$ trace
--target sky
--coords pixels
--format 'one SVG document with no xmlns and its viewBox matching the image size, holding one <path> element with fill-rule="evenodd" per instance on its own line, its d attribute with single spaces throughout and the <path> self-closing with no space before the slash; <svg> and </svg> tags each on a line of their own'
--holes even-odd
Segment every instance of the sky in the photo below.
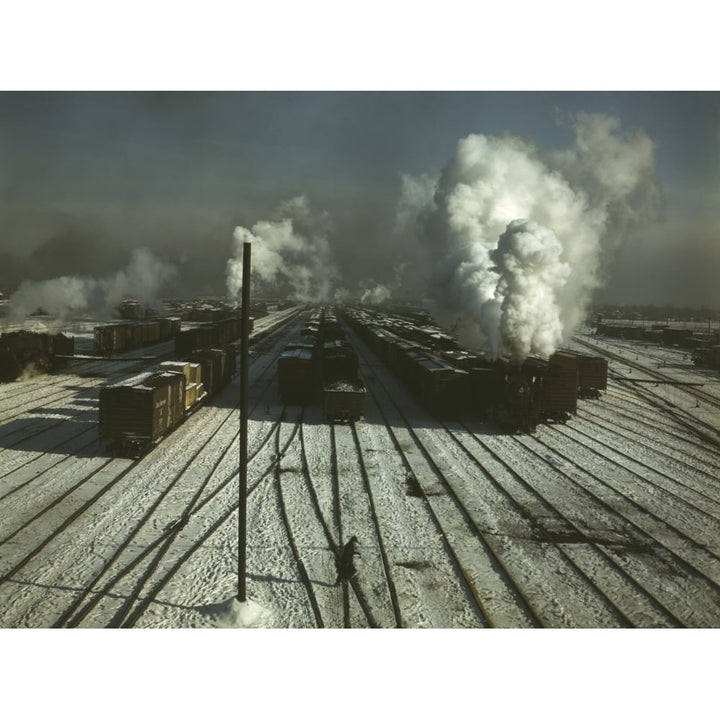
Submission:
<svg viewBox="0 0 720 720">
<path fill-rule="evenodd" d="M 534 352 L 546 355 L 568 338 L 596 303 L 671 305 L 720 308 L 717 270 L 720 266 L 720 93 L 697 82 L 684 90 L 677 60 L 668 68 L 651 63 L 662 83 L 638 62 L 638 43 L 629 63 L 621 41 L 631 34 L 630 25 L 613 25 L 609 15 L 593 19 L 594 37 L 563 30 L 563 43 L 547 42 L 532 22 L 544 19 L 530 7 L 505 44 L 496 33 L 474 36 L 464 3 L 450 2 L 448 20 L 424 21 L 407 54 L 391 23 L 373 26 L 370 15 L 352 17 L 350 34 L 329 33 L 321 23 L 302 37 L 291 36 L 293 24 L 309 20 L 294 7 L 278 3 L 279 16 L 264 11 L 232 18 L 255 31 L 227 47 L 233 25 L 201 43 L 190 18 L 157 18 L 179 35 L 160 39 L 150 61 L 117 37 L 149 38 L 147 25 L 133 26 L 131 16 L 111 18 L 116 34 L 104 37 L 115 60 L 89 76 L 86 49 L 99 50 L 97 38 L 78 30 L 78 45 L 46 35 L 39 37 L 37 57 L 25 52 L 27 78 L 0 85 L 0 291 L 10 298 L 10 315 L 26 315 L 41 307 L 61 317 L 88 310 L 110 316 L 119 299 L 129 294 L 150 305 L 161 297 L 239 296 L 243 242 L 253 241 L 253 296 L 286 296 L 304 302 L 422 300 L 437 319 L 472 347 L 521 356 Z M 230 60 L 203 76 L 202 55 L 224 44 Z M 604 29 L 617 35 L 613 51 L 596 52 Z M 590 50 L 594 74 L 577 67 L 578 48 Z M 489 27 L 506 28 L 513 18 L 501 14 Z M 340 19 L 319 1 L 325 22 Z M 162 63 L 164 41 L 176 63 Z"/>
<path fill-rule="evenodd" d="M 132 249 L 145 247 L 178 269 L 175 294 L 223 293 L 234 228 L 276 217 L 280 204 L 302 197 L 313 217 L 325 216 L 328 257 L 340 272 L 336 285 L 353 292 L 367 283 L 391 284 L 394 267 L 414 252 L 412 243 L 393 235 L 404 177 L 437 177 L 452 160 L 459 141 L 471 135 L 516 136 L 541 151 L 561 150 L 572 144 L 571 120 L 581 112 L 617 118 L 623 133 L 644 132 L 652 143 L 657 205 L 629 226 L 600 298 L 609 302 L 720 306 L 720 294 L 715 271 L 720 265 L 720 211 L 718 202 L 720 125 L 720 95 L 716 92 L 381 91 L 259 92 L 12 91 L 0 93 L 0 285 L 9 292 L 23 279 L 41 280 L 76 274 L 103 278 L 127 265 Z"/>
</svg>

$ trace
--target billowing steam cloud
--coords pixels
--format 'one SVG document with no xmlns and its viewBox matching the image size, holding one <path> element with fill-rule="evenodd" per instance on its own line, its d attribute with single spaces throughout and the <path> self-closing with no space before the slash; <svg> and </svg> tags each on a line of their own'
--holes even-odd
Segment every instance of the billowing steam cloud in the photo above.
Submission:
<svg viewBox="0 0 720 720">
<path fill-rule="evenodd" d="M 618 121 L 601 115 L 580 115 L 574 120 L 575 147 L 543 156 L 539 150 L 518 138 L 471 135 L 458 142 L 456 153 L 436 183 L 434 198 L 415 215 L 423 241 L 435 268 L 432 278 L 433 311 L 444 324 L 454 326 L 466 343 L 486 348 L 491 354 L 508 353 L 519 359 L 532 352 L 547 356 L 570 335 L 584 316 L 593 291 L 602 283 L 601 269 L 619 245 L 627 227 L 654 198 L 652 142 L 641 132 L 621 137 Z M 405 197 L 421 196 L 424 183 L 410 184 L 404 180 Z M 400 210 L 407 214 L 407 201 Z"/>
<path fill-rule="evenodd" d="M 234 235 L 233 257 L 227 262 L 226 281 L 228 293 L 235 298 L 242 290 L 242 250 L 244 242 L 252 241 L 252 274 L 260 290 L 282 293 L 289 289 L 290 298 L 302 302 L 326 302 L 331 300 L 339 275 L 332 258 L 328 235 L 330 228 L 328 213 L 312 214 L 306 196 L 300 196 L 279 205 L 275 219 L 258 221 L 249 229 L 239 226 L 235 228 Z"/>
<path fill-rule="evenodd" d="M 392 291 L 388 286 L 378 283 L 373 282 L 369 286 L 364 288 L 360 297 L 360 303 L 363 304 L 378 305 L 388 301 L 392 296 Z"/>
<path fill-rule="evenodd" d="M 401 262 L 394 267 L 394 278 L 390 283 L 386 284 L 379 283 L 374 280 L 364 281 L 360 283 L 359 292 L 359 300 L 360 304 L 379 305 L 386 303 L 392 299 L 395 292 L 401 288 L 407 263 Z"/>
<path fill-rule="evenodd" d="M 80 276 L 65 276 L 45 281 L 24 281 L 8 301 L 8 315 L 11 320 L 23 319 L 40 308 L 60 319 L 65 319 L 77 313 L 89 311 L 98 316 L 110 316 L 124 297 L 133 297 L 145 305 L 153 304 L 163 286 L 176 275 L 175 267 L 162 261 L 146 248 L 134 249 L 128 266 L 114 275 L 99 279 Z"/>
<path fill-rule="evenodd" d="M 490 253 L 490 258 L 496 263 L 500 278 L 495 294 L 503 298 L 500 310 L 500 329 L 504 346 L 513 357 L 525 357 L 533 350 L 544 355 L 550 355 L 562 338 L 562 321 L 557 301 L 557 290 L 565 284 L 570 273 L 569 265 L 561 261 L 562 246 L 553 232 L 529 220 L 515 220 L 509 224 L 506 231 L 500 237 L 497 248 Z"/>
</svg>

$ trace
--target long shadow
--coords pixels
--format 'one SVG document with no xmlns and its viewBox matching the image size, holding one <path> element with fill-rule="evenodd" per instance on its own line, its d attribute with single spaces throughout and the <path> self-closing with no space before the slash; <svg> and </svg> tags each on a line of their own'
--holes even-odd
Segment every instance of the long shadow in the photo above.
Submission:
<svg viewBox="0 0 720 720">
<path fill-rule="evenodd" d="M 9 578 L 6 582 L 13 584 L 31 587 L 35 587 L 46 590 L 51 590 L 78 593 L 84 592 L 86 588 L 82 587 L 59 585 L 61 584 L 49 584 L 15 579 L 17 578 Z M 185 605 L 167 601 L 163 601 L 155 599 L 154 603 L 158 605 L 184 610 L 200 610 L 206 606 Z M 110 591 L 104 594 L 111 599 L 127 599 L 128 596 L 117 592 Z"/>
<path fill-rule="evenodd" d="M 75 396 L 72 401 L 75 402 L 75 398 L 99 398 L 99 394 L 100 386 L 90 387 L 84 386 L 64 385 L 63 389 L 74 392 Z"/>
<path fill-rule="evenodd" d="M 3 425 L 3 435 L 0 439 L 0 449 L 65 455 L 70 454 L 81 458 L 104 457 L 109 455 L 99 440 L 96 423 L 92 418 L 92 414 L 78 418 L 68 417 L 64 419 L 45 417 L 15 419 Z"/>
</svg>

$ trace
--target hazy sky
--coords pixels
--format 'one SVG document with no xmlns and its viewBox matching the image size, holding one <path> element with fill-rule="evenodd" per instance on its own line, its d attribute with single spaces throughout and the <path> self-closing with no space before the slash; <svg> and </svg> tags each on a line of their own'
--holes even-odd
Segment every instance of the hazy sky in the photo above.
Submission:
<svg viewBox="0 0 720 720">
<path fill-rule="evenodd" d="M 644 133 L 652 143 L 657 196 L 652 212 L 640 213 L 626 232 L 606 288 L 598 297 L 613 302 L 720 306 L 720 93 L 714 92 L 55 92 L 1 92 L 0 97 L 0 290 L 10 291 L 23 279 L 43 280 L 64 275 L 105 276 L 127 265 L 132 249 L 146 247 L 179 269 L 173 289 L 176 293 L 224 292 L 226 264 L 232 253 L 233 230 L 239 225 L 248 228 L 274 216 L 280 204 L 303 195 L 310 213 L 324 217 L 329 253 L 339 272 L 338 283 L 352 292 L 371 281 L 390 284 L 398 263 L 406 261 L 412 246 L 393 235 L 404 177 L 437 179 L 454 157 L 458 142 L 470 135 L 517 136 L 542 153 L 563 150 L 573 143 L 572 119 L 582 112 L 617 118 L 622 133 Z"/>
</svg>

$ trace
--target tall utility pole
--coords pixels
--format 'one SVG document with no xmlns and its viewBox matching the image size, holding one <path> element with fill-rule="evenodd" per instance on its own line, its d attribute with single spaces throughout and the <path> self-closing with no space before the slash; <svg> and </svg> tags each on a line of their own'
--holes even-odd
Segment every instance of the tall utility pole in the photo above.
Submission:
<svg viewBox="0 0 720 720">
<path fill-rule="evenodd" d="M 249 324 L 250 295 L 251 243 L 246 241 L 243 246 L 242 300 L 241 315 L 241 342 L 240 363 L 241 377 L 240 394 L 239 475 L 238 545 L 238 599 L 241 603 L 246 601 L 247 501 L 247 455 L 248 393 Z"/>
</svg>

